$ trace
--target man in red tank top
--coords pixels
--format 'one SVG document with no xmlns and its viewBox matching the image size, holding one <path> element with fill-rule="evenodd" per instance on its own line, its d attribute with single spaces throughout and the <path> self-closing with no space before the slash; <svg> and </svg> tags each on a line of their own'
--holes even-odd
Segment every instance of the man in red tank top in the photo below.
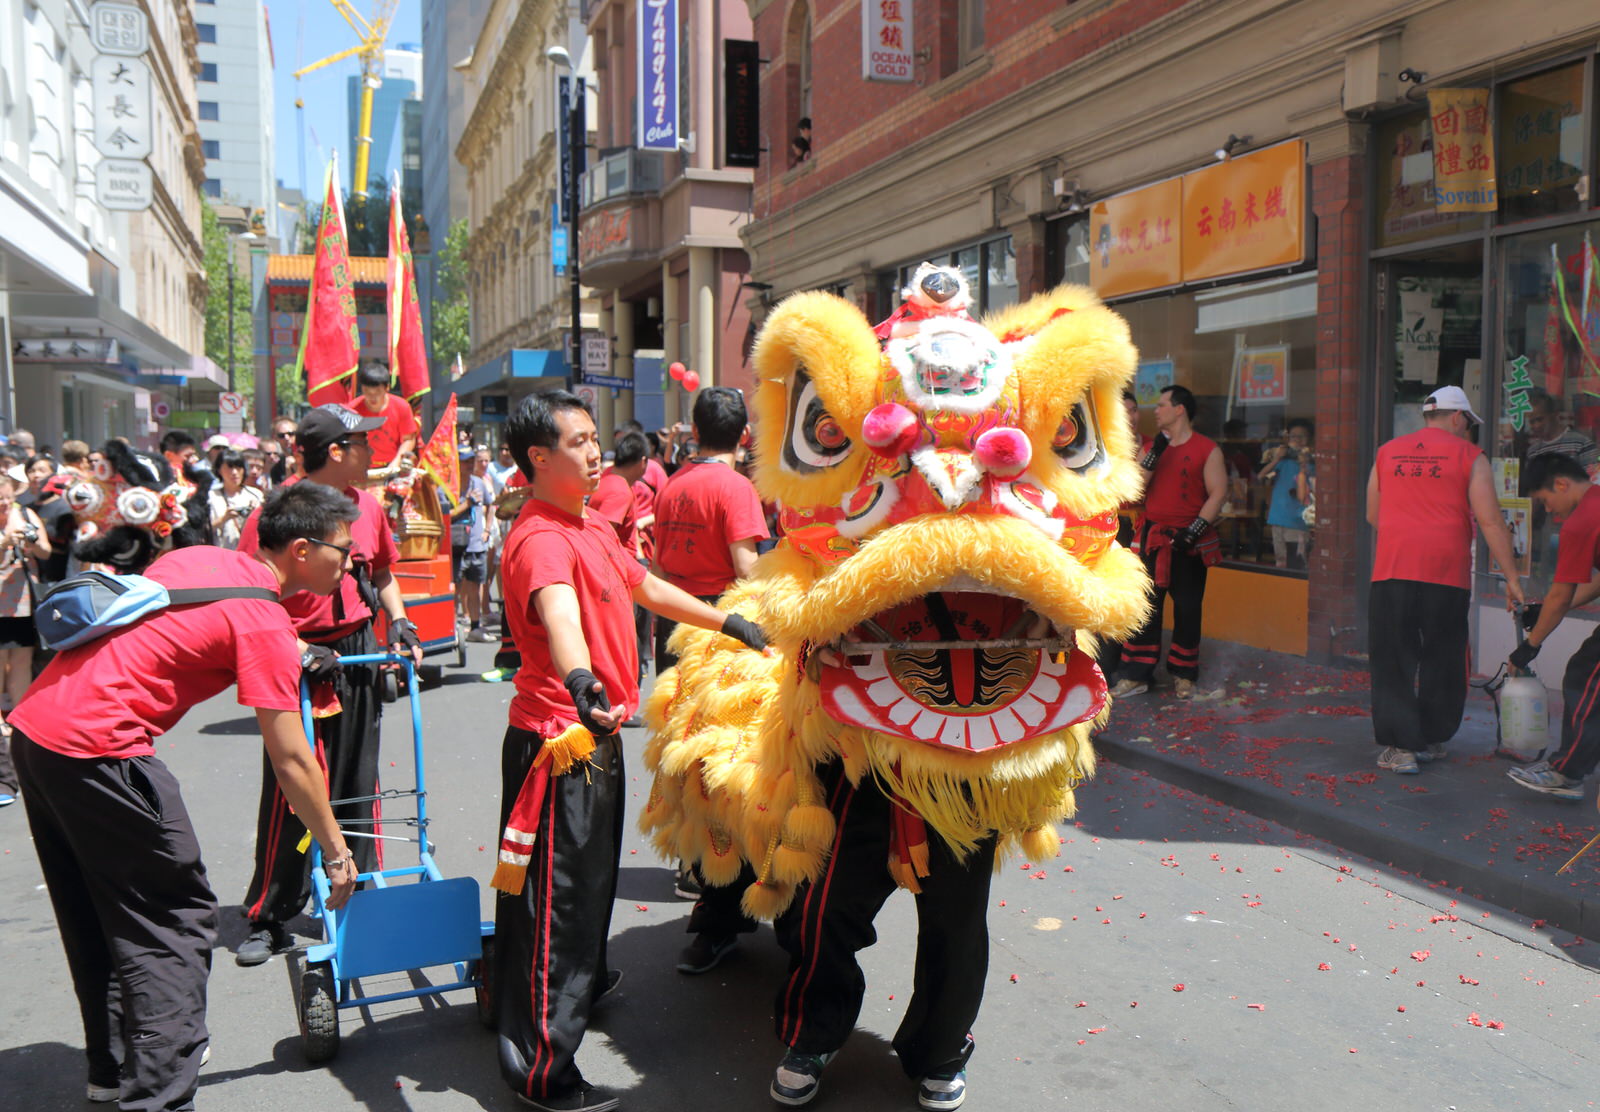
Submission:
<svg viewBox="0 0 1600 1112">
<path fill-rule="evenodd" d="M 1372 717 L 1379 767 L 1401 774 L 1417 774 L 1420 764 L 1444 756 L 1444 745 L 1460 727 L 1468 685 L 1468 616 L 1474 521 L 1482 532 L 1493 559 L 1505 575 L 1508 606 L 1524 601 L 1511 542 L 1497 503 L 1487 458 L 1468 438 L 1472 428 L 1481 423 L 1460 387 L 1445 385 L 1423 401 L 1424 429 L 1394 438 L 1379 449 L 1367 486 L 1367 519 L 1378 531 L 1369 606 L 1369 657 Z"/>
<path fill-rule="evenodd" d="M 1220 551 L 1213 527 L 1226 494 L 1226 470 L 1219 445 L 1193 428 L 1195 397 L 1186 387 L 1176 385 L 1162 391 L 1154 410 L 1158 433 L 1140 463 L 1148 473 L 1143 522 L 1139 525 L 1140 552 L 1153 581 L 1153 609 L 1148 623 L 1123 646 L 1121 669 L 1112 696 L 1136 695 L 1148 690 L 1161 655 L 1163 603 L 1170 592 L 1173 606 L 1173 633 L 1165 662 L 1179 698 L 1192 698 L 1198 673 L 1203 598 L 1208 567 L 1220 561 Z"/>
</svg>

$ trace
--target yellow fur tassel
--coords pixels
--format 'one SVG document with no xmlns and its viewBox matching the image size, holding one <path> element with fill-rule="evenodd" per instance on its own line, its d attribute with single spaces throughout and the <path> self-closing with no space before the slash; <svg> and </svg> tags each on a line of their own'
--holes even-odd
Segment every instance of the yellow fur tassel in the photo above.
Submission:
<svg viewBox="0 0 1600 1112">
<path fill-rule="evenodd" d="M 521 894 L 526 878 L 527 867 L 504 863 L 498 863 L 492 876 L 490 886 L 499 891 L 514 895 Z"/>
<path fill-rule="evenodd" d="M 1034 861 L 1052 859 L 1060 854 L 1060 837 L 1053 824 L 1046 824 L 1027 831 L 1021 837 L 1020 843 L 1023 853 Z"/>
<path fill-rule="evenodd" d="M 741 907 L 747 916 L 760 920 L 773 920 L 788 907 L 794 896 L 794 886 L 776 881 L 759 881 L 747 887 L 741 899 Z"/>
<path fill-rule="evenodd" d="M 595 739 L 593 734 L 579 723 L 575 723 L 554 737 L 545 740 L 536 761 L 547 761 L 551 766 L 551 775 L 563 775 L 579 762 L 587 762 L 595 750 Z"/>
<path fill-rule="evenodd" d="M 831 846 L 835 833 L 835 818 L 827 808 L 813 804 L 808 806 L 798 806 L 791 809 L 783 819 L 783 842 L 785 846 L 814 853 L 823 853 Z"/>
<path fill-rule="evenodd" d="M 780 844 L 774 852 L 771 864 L 771 877 L 778 882 L 796 885 L 806 880 L 813 879 L 820 870 L 823 858 L 818 855 L 809 853 Z"/>
</svg>

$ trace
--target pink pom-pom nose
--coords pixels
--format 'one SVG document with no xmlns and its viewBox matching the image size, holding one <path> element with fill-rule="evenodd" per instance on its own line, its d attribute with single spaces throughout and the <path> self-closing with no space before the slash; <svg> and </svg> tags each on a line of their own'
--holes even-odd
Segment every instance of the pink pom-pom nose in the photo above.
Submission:
<svg viewBox="0 0 1600 1112">
<path fill-rule="evenodd" d="M 989 430 L 981 435 L 976 443 L 974 455 L 980 466 L 995 477 L 1003 479 L 1014 478 L 1026 470 L 1031 461 L 1031 444 L 1024 433 L 1014 428 L 1001 427 Z"/>
<path fill-rule="evenodd" d="M 862 429 L 863 440 L 872 450 L 886 457 L 895 457 L 909 452 L 915 445 L 919 437 L 919 427 L 916 415 L 908 407 L 895 403 L 884 403 L 872 409 L 865 418 Z"/>
</svg>

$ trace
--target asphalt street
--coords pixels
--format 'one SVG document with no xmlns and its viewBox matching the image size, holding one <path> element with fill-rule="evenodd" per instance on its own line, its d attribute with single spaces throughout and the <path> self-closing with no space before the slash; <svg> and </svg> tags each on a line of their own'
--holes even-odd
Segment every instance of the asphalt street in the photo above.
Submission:
<svg viewBox="0 0 1600 1112">
<path fill-rule="evenodd" d="M 1591 1108 L 1600 1097 L 1600 947 L 1128 769 L 1104 761 L 1054 861 L 1008 861 L 994 883 L 987 994 L 969 1074 L 969 1108 L 1394 1110 Z M 341 1054 L 327 1066 L 305 1063 L 295 1018 L 296 955 L 251 970 L 235 967 L 261 763 L 253 717 L 228 694 L 194 711 L 159 747 L 183 785 L 224 915 L 208 1010 L 213 1051 L 198 1099 L 202 1110 L 509 1110 L 519 1106 L 497 1075 L 493 1037 L 479 1025 L 469 992 L 343 1012 Z M 690 905 L 672 897 L 670 868 L 643 843 L 630 819 L 610 951 L 626 980 L 598 1016 L 579 1058 L 590 1080 L 619 1090 L 629 1110 L 769 1109 L 769 1073 L 779 1056 L 769 1009 L 785 963 L 766 927 L 712 974 L 690 979 L 673 970 Z M 82 1033 L 55 926 L 19 805 L 0 812 L 0 949 L 9 976 L 0 1021 L 0 1109 L 84 1109 Z M 470 668 L 423 695 L 433 839 L 444 874 L 478 879 L 487 918 L 498 800 L 498 752 L 510 687 L 474 682 L 493 646 L 470 645 Z M 815 1107 L 840 1111 L 916 1108 L 888 1043 L 910 994 L 915 928 L 913 900 L 897 893 L 878 918 L 879 943 L 862 955 L 869 985 L 857 1032 L 828 1070 Z M 410 780 L 409 728 L 397 705 L 386 718 L 384 772 L 391 787 Z M 646 798 L 641 731 L 627 731 L 631 809 Z M 363 981 L 368 996 L 410 986 L 413 974 Z M 312 941 L 313 924 L 301 919 L 301 942 Z"/>
</svg>

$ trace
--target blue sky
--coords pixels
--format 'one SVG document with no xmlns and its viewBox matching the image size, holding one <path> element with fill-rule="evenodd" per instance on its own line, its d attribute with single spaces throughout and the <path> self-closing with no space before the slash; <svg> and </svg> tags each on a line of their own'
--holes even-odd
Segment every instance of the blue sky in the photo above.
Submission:
<svg viewBox="0 0 1600 1112">
<path fill-rule="evenodd" d="M 356 44 L 355 36 L 329 0 L 267 0 L 274 55 L 276 174 L 289 187 L 300 187 L 299 175 L 301 118 L 293 106 L 297 95 L 305 100 L 305 171 L 310 194 L 321 188 L 325 163 L 332 150 L 338 146 L 342 178 L 348 180 L 350 152 L 342 149 L 347 137 L 346 80 L 359 72 L 359 59 L 352 58 L 325 68 L 296 82 L 291 74 L 302 66 Z M 421 0 L 399 0 L 386 42 L 390 45 L 421 42 Z M 353 0 L 353 6 L 364 15 L 371 15 L 371 0 Z"/>
</svg>

